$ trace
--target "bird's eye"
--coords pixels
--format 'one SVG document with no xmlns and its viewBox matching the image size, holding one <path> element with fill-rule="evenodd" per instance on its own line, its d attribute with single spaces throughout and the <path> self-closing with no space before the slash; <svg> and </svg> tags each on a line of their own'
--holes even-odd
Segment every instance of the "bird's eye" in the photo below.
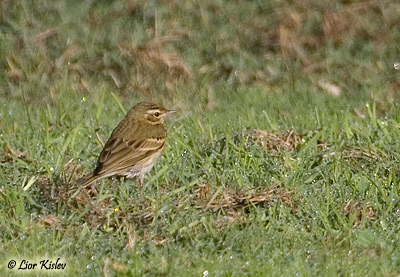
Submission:
<svg viewBox="0 0 400 277">
<path fill-rule="evenodd" d="M 155 112 L 154 115 L 155 117 L 159 117 L 160 113 L 159 112 Z"/>
</svg>

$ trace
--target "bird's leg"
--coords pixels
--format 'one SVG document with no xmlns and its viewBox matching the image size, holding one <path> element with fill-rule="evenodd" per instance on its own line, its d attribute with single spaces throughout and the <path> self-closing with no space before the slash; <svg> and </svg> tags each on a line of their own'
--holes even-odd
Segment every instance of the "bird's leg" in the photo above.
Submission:
<svg viewBox="0 0 400 277">
<path fill-rule="evenodd" d="M 144 200 L 142 189 L 143 179 L 144 176 L 141 174 L 138 176 L 138 188 L 140 192 L 141 199 Z"/>
</svg>

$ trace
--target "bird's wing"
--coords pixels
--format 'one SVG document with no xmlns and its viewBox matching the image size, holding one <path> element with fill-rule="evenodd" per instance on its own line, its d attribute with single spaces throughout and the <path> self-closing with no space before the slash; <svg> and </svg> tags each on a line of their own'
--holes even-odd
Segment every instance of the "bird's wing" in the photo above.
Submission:
<svg viewBox="0 0 400 277">
<path fill-rule="evenodd" d="M 123 139 L 119 138 L 111 139 L 107 142 L 98 160 L 98 164 L 96 170 L 96 174 L 100 175 L 104 174 L 111 175 L 110 173 L 117 174 L 124 170 L 135 166 L 139 162 L 149 156 L 161 150 L 165 144 L 165 137 L 160 137 L 158 138 L 152 138 L 132 140 Z"/>
</svg>

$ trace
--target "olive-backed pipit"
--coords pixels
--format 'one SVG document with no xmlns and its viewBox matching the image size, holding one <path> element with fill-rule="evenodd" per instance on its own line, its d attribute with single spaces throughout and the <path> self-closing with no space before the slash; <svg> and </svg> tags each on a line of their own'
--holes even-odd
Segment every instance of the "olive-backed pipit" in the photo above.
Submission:
<svg viewBox="0 0 400 277">
<path fill-rule="evenodd" d="M 97 165 L 94 171 L 86 176 L 78 180 L 77 185 L 86 186 L 102 178 L 117 175 L 129 178 L 138 177 L 138 186 L 141 194 L 144 174 L 150 171 L 157 159 L 162 153 L 166 140 L 167 132 L 163 124 L 165 118 L 176 111 L 168 110 L 159 105 L 145 102 L 135 105 L 127 114 L 114 130 L 111 135 L 98 158 Z"/>
</svg>

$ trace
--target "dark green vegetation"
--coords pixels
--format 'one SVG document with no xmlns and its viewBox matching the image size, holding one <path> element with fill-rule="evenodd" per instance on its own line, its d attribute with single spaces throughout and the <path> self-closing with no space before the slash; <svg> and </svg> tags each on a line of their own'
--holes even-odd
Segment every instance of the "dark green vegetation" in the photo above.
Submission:
<svg viewBox="0 0 400 277">
<path fill-rule="evenodd" d="M 400 109 L 399 104 L 400 72 L 392 66 L 400 60 L 400 5 L 395 1 L 292 1 L 204 1 L 87 1 L 2 0 L 0 8 L 0 273 L 9 275 L 19 271 L 6 269 L 10 259 L 38 262 L 48 257 L 55 261 L 59 256 L 67 265 L 63 273 L 70 275 L 137 275 L 228 276 L 232 275 L 321 276 L 396 276 L 400 274 L 400 203 L 399 190 L 400 168 Z M 134 180 L 107 179 L 90 188 L 71 198 L 74 180 L 93 169 L 103 141 L 132 105 L 142 100 L 158 102 L 180 113 L 168 123 L 169 137 L 165 153 L 145 180 L 146 201 L 141 201 Z"/>
</svg>

